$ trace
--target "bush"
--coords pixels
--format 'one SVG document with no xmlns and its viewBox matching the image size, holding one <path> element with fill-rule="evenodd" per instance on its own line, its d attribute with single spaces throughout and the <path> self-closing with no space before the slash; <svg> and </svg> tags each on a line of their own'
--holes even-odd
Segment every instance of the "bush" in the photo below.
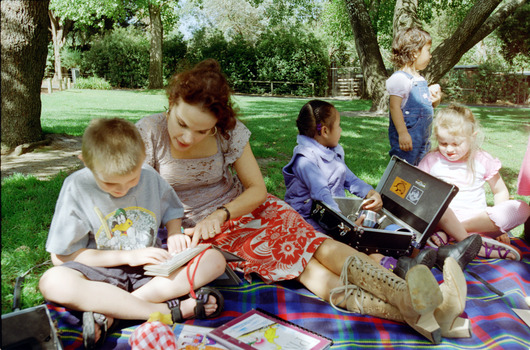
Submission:
<svg viewBox="0 0 530 350">
<path fill-rule="evenodd" d="M 96 77 L 90 77 L 86 78 L 78 77 L 75 84 L 75 88 L 82 89 L 91 89 L 104 90 L 108 90 L 112 89 L 112 88 L 109 82 L 102 78 Z"/>
<path fill-rule="evenodd" d="M 187 49 L 187 45 L 182 35 L 172 35 L 164 40 L 163 45 L 163 54 L 164 76 L 168 80 L 175 72 L 179 71 L 183 60 L 186 56 Z"/>
<path fill-rule="evenodd" d="M 525 104 L 529 95 L 529 83 L 525 76 L 519 73 L 513 72 L 499 65 L 491 64 L 483 64 L 474 69 L 466 70 L 451 70 L 441 83 L 443 89 L 449 100 L 457 101 L 469 104 L 476 103 L 494 103 L 498 101 L 503 101 L 518 104 Z"/>
<path fill-rule="evenodd" d="M 148 86 L 149 66 L 149 50 L 150 44 L 147 36 L 140 30 L 129 27 L 130 28 L 118 28 L 108 33 L 102 37 L 96 38 L 92 43 L 91 49 L 84 53 L 81 71 L 88 75 L 105 78 L 113 87 L 144 88 Z"/>
<path fill-rule="evenodd" d="M 327 88 L 327 73 L 329 66 L 328 54 L 325 50 L 326 46 L 311 33 L 304 32 L 298 29 L 285 30 L 281 29 L 262 34 L 258 40 L 257 49 L 257 80 L 285 81 L 296 83 L 314 83 L 315 89 L 314 94 L 318 96 L 324 96 Z M 310 85 L 295 85 L 287 84 L 274 89 L 276 93 L 292 93 L 300 95 L 310 96 L 313 92 Z"/>
</svg>

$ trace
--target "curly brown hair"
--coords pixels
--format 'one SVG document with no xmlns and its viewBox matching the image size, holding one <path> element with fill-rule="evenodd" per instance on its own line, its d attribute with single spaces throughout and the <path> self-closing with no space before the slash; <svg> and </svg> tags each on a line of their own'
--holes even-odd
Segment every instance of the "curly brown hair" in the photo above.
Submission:
<svg viewBox="0 0 530 350">
<path fill-rule="evenodd" d="M 221 72 L 221 68 L 218 62 L 213 59 L 208 59 L 199 63 L 189 70 L 176 74 L 172 77 L 166 92 L 167 94 L 170 108 L 178 103 L 180 99 L 185 102 L 211 112 L 217 119 L 216 127 L 225 138 L 228 138 L 228 131 L 234 129 L 236 122 L 236 116 L 237 112 L 231 99 L 232 91 L 228 83 L 226 76 Z"/>
<path fill-rule="evenodd" d="M 416 60 L 415 54 L 427 44 L 432 44 L 432 40 L 429 33 L 417 27 L 410 27 L 412 28 L 401 29 L 396 35 L 392 44 L 392 52 L 391 61 L 398 69 L 412 63 Z"/>
</svg>

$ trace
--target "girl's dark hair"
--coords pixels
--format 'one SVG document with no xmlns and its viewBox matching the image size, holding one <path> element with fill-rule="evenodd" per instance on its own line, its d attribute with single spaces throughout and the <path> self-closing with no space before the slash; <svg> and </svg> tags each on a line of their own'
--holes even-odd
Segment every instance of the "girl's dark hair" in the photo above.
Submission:
<svg viewBox="0 0 530 350">
<path fill-rule="evenodd" d="M 335 115 L 332 111 L 336 108 L 331 104 L 327 102 L 319 100 L 312 100 L 303 106 L 300 111 L 296 122 L 299 134 L 313 138 L 318 134 L 320 134 L 321 127 L 324 125 L 331 129 L 332 126 L 335 121 Z"/>
<path fill-rule="evenodd" d="M 427 44 L 432 44 L 432 40 L 429 33 L 417 27 L 410 27 L 412 28 L 401 29 L 396 35 L 392 44 L 392 52 L 391 61 L 398 69 L 416 61 L 415 55 L 417 51 L 422 49 Z"/>
<path fill-rule="evenodd" d="M 178 103 L 180 99 L 187 103 L 201 108 L 211 112 L 217 119 L 216 127 L 225 138 L 228 138 L 228 131 L 232 130 L 236 124 L 236 111 L 233 105 L 231 98 L 232 91 L 225 76 L 221 71 L 219 63 L 213 59 L 208 59 L 199 63 L 189 70 L 176 74 L 172 77 L 166 92 L 168 96 L 169 104 L 170 108 Z"/>
</svg>

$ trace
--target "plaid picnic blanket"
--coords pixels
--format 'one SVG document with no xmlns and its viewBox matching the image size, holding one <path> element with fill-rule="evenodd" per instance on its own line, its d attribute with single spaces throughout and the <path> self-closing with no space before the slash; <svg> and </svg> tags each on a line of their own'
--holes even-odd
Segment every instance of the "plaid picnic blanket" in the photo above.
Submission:
<svg viewBox="0 0 530 350">
<path fill-rule="evenodd" d="M 238 286 L 218 286 L 225 299 L 225 309 L 218 318 L 205 320 L 187 320 L 186 324 L 210 327 L 217 327 L 254 308 L 259 307 L 294 323 L 333 339 L 334 343 L 331 349 L 515 349 L 529 350 L 530 346 L 530 328 L 517 315 L 512 309 L 530 309 L 524 298 L 530 295 L 530 247 L 519 239 L 513 239 L 513 243 L 522 251 L 524 258 L 519 262 L 497 259 L 476 259 L 468 265 L 465 271 L 468 289 L 465 312 L 472 323 L 473 337 L 464 339 L 452 339 L 444 338 L 441 344 L 435 346 L 407 325 L 383 319 L 355 314 L 346 314 L 334 309 L 327 303 L 316 297 L 297 282 L 291 281 L 268 285 L 256 278 L 251 285 L 245 281 Z M 81 313 L 72 312 L 53 304 L 48 304 L 49 309 L 60 330 L 60 337 L 65 349 L 82 348 Z M 108 337 L 103 349 L 129 349 L 128 340 L 138 324 L 130 324 Z M 434 268 L 433 273 L 438 281 L 442 282 L 442 273 Z M 480 279 L 490 284 L 489 288 Z"/>
</svg>

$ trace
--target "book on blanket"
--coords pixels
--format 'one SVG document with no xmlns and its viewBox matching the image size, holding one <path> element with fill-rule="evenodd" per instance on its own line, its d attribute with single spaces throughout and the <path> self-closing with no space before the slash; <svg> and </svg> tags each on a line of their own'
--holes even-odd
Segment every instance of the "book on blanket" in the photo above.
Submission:
<svg viewBox="0 0 530 350">
<path fill-rule="evenodd" d="M 219 327 L 211 331 L 207 336 L 230 349 L 240 349 L 244 350 L 261 349 L 279 349 L 316 350 L 328 349 L 333 344 L 332 340 L 281 318 L 259 308 L 251 310 Z"/>
<path fill-rule="evenodd" d="M 211 246 L 211 244 L 200 244 L 192 248 L 188 248 L 180 252 L 175 254 L 169 259 L 159 264 L 147 265 L 144 266 L 145 274 L 152 276 L 168 276 L 177 269 L 184 265 L 192 259 L 203 251 Z"/>
</svg>

